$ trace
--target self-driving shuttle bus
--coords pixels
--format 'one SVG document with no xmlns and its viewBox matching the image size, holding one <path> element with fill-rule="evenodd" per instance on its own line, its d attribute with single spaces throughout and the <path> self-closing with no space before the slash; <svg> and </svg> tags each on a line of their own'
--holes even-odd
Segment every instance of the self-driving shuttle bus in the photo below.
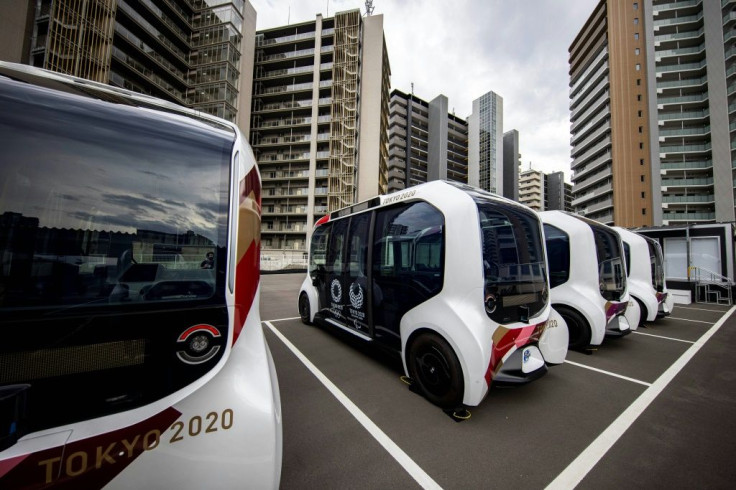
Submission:
<svg viewBox="0 0 736 490">
<path fill-rule="evenodd" d="M 544 245 L 539 217 L 529 208 L 472 187 L 436 180 L 333 212 L 317 222 L 311 238 L 308 273 L 297 300 L 302 321 L 339 328 L 369 342 L 374 342 L 400 353 L 407 376 L 430 401 L 446 409 L 478 405 L 487 393 L 492 382 L 525 383 L 546 373 L 546 363 L 563 363 L 567 350 L 566 330 L 557 316 L 550 317 Z"/>
<path fill-rule="evenodd" d="M 277 378 L 259 319 L 260 178 L 250 148 L 234 124 L 133 92 L 20 65 L 0 62 L 0 338 L 0 488 L 236 488 L 278 488 L 281 468 L 281 416 Z"/>
<path fill-rule="evenodd" d="M 631 298 L 626 312 L 626 316 L 630 324 L 641 326 L 646 321 L 654 321 L 660 313 L 665 316 L 671 312 L 671 304 L 667 302 L 667 293 L 665 285 L 662 256 L 656 241 L 620 227 L 612 228 L 618 233 L 623 243 L 625 255 L 628 287 Z"/>
<path fill-rule="evenodd" d="M 666 274 L 664 258 L 660 243 L 656 240 L 644 235 L 638 235 L 643 237 L 647 242 L 649 248 L 652 278 L 653 285 L 658 292 L 657 293 L 659 304 L 657 318 L 669 316 L 673 311 L 674 307 L 674 296 L 668 292 L 666 281 Z"/>
<path fill-rule="evenodd" d="M 547 211 L 539 213 L 544 226 L 546 248 L 549 266 L 551 304 L 564 319 L 569 330 L 569 348 L 578 350 L 601 344 L 604 338 L 621 336 L 630 332 L 630 326 L 624 315 L 629 299 L 626 282 L 622 242 L 617 234 L 608 226 L 561 211 Z"/>
</svg>

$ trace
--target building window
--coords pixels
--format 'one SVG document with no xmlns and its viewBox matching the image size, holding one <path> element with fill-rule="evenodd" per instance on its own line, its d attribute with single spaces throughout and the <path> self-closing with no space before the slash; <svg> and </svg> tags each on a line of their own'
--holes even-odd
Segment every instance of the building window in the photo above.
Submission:
<svg viewBox="0 0 736 490">
<path fill-rule="evenodd" d="M 641 79 L 637 79 L 636 81 L 636 85 L 639 86 L 641 85 Z M 637 66 L 639 66 L 638 63 Z"/>
<path fill-rule="evenodd" d="M 641 101 L 642 99 L 642 98 L 641 94 L 638 94 L 637 97 L 637 101 Z"/>
<path fill-rule="evenodd" d="M 640 48 L 635 48 L 635 55 L 638 55 L 636 56 L 640 55 Z"/>
<path fill-rule="evenodd" d="M 641 197 L 644 198 L 645 198 L 645 192 L 641 192 Z"/>
<path fill-rule="evenodd" d="M 638 2 L 634 2 L 633 4 L 633 8 L 634 10 L 638 10 L 639 6 Z"/>
<path fill-rule="evenodd" d="M 644 175 L 640 175 L 640 181 L 643 182 L 645 181 L 645 177 Z"/>
<path fill-rule="evenodd" d="M 644 159 L 640 159 L 640 165 L 642 165 L 643 167 L 644 163 Z"/>
<path fill-rule="evenodd" d="M 644 208 L 642 208 L 642 215 L 646 215 L 646 209 Z"/>
<path fill-rule="evenodd" d="M 634 18 L 634 25 L 638 25 L 639 23 L 639 18 Z"/>
<path fill-rule="evenodd" d="M 639 144 L 639 148 L 642 149 L 644 149 L 644 145 L 643 142 L 640 142 Z"/>
<path fill-rule="evenodd" d="M 644 127 L 640 126 L 638 127 L 638 131 L 640 134 L 643 133 L 643 128 Z"/>
<path fill-rule="evenodd" d="M 634 33 L 634 38 L 635 40 L 639 40 L 639 33 Z"/>
<path fill-rule="evenodd" d="M 639 110 L 638 113 L 638 117 L 642 117 L 642 113 L 643 114 L 641 110 Z"/>
<path fill-rule="evenodd" d="M 641 69 L 641 64 L 637 63 L 635 66 L 636 71 L 640 71 Z M 639 82 L 639 79 L 636 80 Z M 638 82 L 637 85 L 639 84 Z"/>
</svg>

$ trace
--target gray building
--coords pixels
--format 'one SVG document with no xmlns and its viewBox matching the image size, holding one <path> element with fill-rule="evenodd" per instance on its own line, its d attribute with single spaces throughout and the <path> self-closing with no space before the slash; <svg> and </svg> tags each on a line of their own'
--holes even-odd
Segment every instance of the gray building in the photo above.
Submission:
<svg viewBox="0 0 736 490">
<path fill-rule="evenodd" d="M 468 183 L 467 142 L 467 123 L 453 114 L 448 113 L 448 99 L 442 94 L 428 102 L 414 95 L 394 89 L 390 97 L 389 136 L 388 191 L 391 192 L 432 180 L 449 180 L 464 183 Z"/>
<path fill-rule="evenodd" d="M 519 200 L 519 175 L 521 163 L 521 155 L 519 151 L 519 134 L 516 129 L 503 133 L 503 196 L 510 199 L 517 201 Z"/>
<path fill-rule="evenodd" d="M 564 173 L 560 171 L 546 174 L 545 179 L 545 210 L 552 210 L 571 211 L 571 185 L 564 181 Z"/>
<path fill-rule="evenodd" d="M 268 258 L 306 253 L 313 224 L 326 213 L 384 193 L 388 190 L 388 118 L 390 69 L 383 31 L 383 15 L 362 16 L 359 10 L 349 10 L 324 19 L 319 13 L 314 20 L 258 31 L 256 39 L 253 91 L 251 142 L 262 177 L 262 256 Z"/>
<path fill-rule="evenodd" d="M 0 2 L 0 59 L 19 62 L 108 84 L 155 96 L 236 122 L 245 133 L 249 130 L 253 57 L 256 20 L 255 9 L 245 0 L 229 2 L 198 0 L 148 0 L 144 2 L 125 0 L 54 1 L 50 0 L 9 0 Z"/>
<path fill-rule="evenodd" d="M 491 91 L 472 101 L 472 113 L 468 119 L 468 174 L 469 184 L 497 194 L 503 194 L 503 98 Z"/>
</svg>

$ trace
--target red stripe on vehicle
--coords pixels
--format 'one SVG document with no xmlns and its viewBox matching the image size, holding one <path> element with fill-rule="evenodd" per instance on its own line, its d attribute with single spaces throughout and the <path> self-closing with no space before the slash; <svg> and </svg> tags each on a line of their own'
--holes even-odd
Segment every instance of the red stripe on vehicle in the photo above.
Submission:
<svg viewBox="0 0 736 490">
<path fill-rule="evenodd" d="M 538 324 L 524 327 L 511 329 L 501 326 L 497 327 L 507 331 L 503 333 L 501 339 L 493 344 L 489 365 L 485 377 L 488 386 L 490 386 L 492 379 L 494 375 L 502 365 L 504 356 L 514 347 L 522 347 L 534 341 L 538 341 L 546 325 L 546 321 Z"/>
<path fill-rule="evenodd" d="M 242 259 L 238 263 L 236 267 L 235 290 L 235 301 L 236 299 L 233 338 L 233 344 L 236 342 L 241 332 L 247 317 L 251 310 L 260 279 L 260 248 L 256 242 L 252 242 Z"/>
<path fill-rule="evenodd" d="M 212 335 L 216 337 L 222 336 L 219 330 L 213 326 L 205 324 L 200 324 L 191 327 L 181 334 L 177 341 L 181 342 L 185 340 L 193 333 L 200 330 L 205 330 L 209 331 Z"/>
<path fill-rule="evenodd" d="M 7 460 L 0 465 L 14 465 L 0 477 L 0 488 L 45 488 L 51 485 L 55 488 L 84 489 L 99 489 L 108 484 L 136 459 L 146 452 L 155 451 L 160 444 L 169 444 L 172 435 L 167 431 L 182 413 L 170 407 L 152 417 L 127 427 L 70 443 L 39 451 L 23 456 L 21 461 Z"/>
</svg>

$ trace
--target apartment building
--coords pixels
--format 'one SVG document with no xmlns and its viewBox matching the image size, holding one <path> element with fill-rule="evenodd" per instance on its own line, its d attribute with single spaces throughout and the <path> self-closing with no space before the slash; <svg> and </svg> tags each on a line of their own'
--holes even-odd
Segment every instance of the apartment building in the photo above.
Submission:
<svg viewBox="0 0 736 490">
<path fill-rule="evenodd" d="M 503 164 L 503 99 L 496 93 L 490 91 L 473 101 L 472 106 L 472 113 L 468 118 L 468 174 L 469 184 L 497 194 L 503 194 L 504 171 Z"/>
<path fill-rule="evenodd" d="M 262 176 L 262 255 L 266 257 L 290 251 L 305 252 L 314 223 L 326 213 L 387 192 L 388 188 L 388 130 L 390 67 L 383 33 L 383 17 L 379 15 L 362 17 L 359 10 L 349 10 L 328 18 L 318 15 L 315 20 L 265 30 L 257 32 L 254 70 L 251 142 Z"/>
<path fill-rule="evenodd" d="M 544 211 L 546 198 L 545 187 L 545 174 L 539 170 L 530 169 L 520 172 L 519 179 L 519 196 L 518 201 L 536 211 Z"/>
<path fill-rule="evenodd" d="M 653 221 L 652 196 L 656 187 L 653 183 L 650 151 L 648 95 L 646 89 L 647 72 L 643 1 L 601 0 L 569 48 L 570 106 L 573 208 L 575 212 L 604 223 L 630 227 L 651 225 Z"/>
<path fill-rule="evenodd" d="M 573 199 L 574 211 L 602 222 L 626 227 L 735 221 L 732 134 L 736 127 L 736 2 L 729 0 L 678 0 L 626 1 L 601 0 L 570 47 L 570 92 Z"/>
<path fill-rule="evenodd" d="M 503 133 L 503 154 L 502 158 L 503 164 L 503 196 L 510 199 L 517 201 L 519 200 L 519 177 L 521 162 L 521 155 L 519 149 L 519 132 L 514 129 L 507 132 Z"/>
<path fill-rule="evenodd" d="M 244 132 L 249 130 L 253 57 L 256 14 L 249 2 L 242 0 L 228 2 L 200 0 L 88 0 L 66 1 L 38 0 L 12 0 L 0 3 L 0 17 L 9 21 L 0 32 L 0 57 L 152 95 L 236 122 Z"/>
<path fill-rule="evenodd" d="M 643 2 L 647 27 L 647 63 L 651 68 L 647 88 L 651 95 L 652 131 L 657 137 L 657 153 L 653 159 L 654 170 L 661 178 L 660 202 L 655 202 L 655 211 L 661 212 L 661 224 L 678 225 L 686 223 L 734 222 L 734 199 L 733 154 L 736 128 L 736 2 L 727 0 L 669 1 L 655 0 L 651 2 Z"/>
<path fill-rule="evenodd" d="M 560 171 L 551 173 L 545 175 L 545 210 L 551 210 L 572 211 L 571 200 L 572 202 L 572 185 L 564 181 L 564 173 Z"/>
<path fill-rule="evenodd" d="M 464 183 L 468 183 L 468 129 L 466 121 L 448 112 L 448 98 L 442 94 L 428 102 L 414 95 L 393 89 L 390 96 L 389 135 L 388 189 L 391 192 L 432 180 L 449 180 Z"/>
</svg>

